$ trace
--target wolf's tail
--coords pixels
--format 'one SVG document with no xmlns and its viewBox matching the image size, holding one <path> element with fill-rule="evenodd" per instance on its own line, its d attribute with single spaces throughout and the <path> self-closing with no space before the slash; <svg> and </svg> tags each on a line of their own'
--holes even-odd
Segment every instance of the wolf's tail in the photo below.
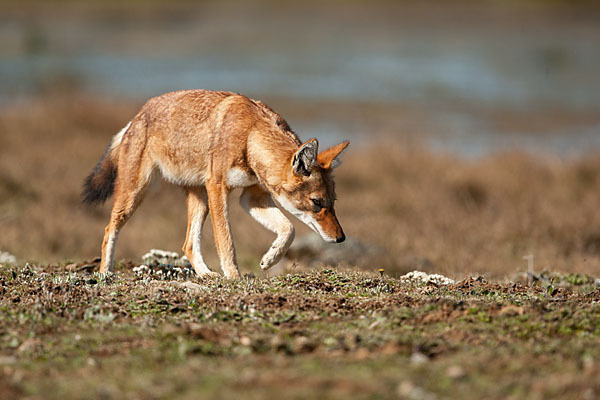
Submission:
<svg viewBox="0 0 600 400">
<path fill-rule="evenodd" d="M 102 204 L 114 193 L 114 184 L 117 177 L 117 160 L 118 148 L 121 143 L 123 136 L 128 130 L 131 124 L 131 121 L 126 127 L 121 130 L 118 134 L 114 136 L 112 141 L 106 149 L 102 157 L 95 167 L 90 175 L 86 178 L 83 186 L 82 201 L 89 204 Z"/>
</svg>

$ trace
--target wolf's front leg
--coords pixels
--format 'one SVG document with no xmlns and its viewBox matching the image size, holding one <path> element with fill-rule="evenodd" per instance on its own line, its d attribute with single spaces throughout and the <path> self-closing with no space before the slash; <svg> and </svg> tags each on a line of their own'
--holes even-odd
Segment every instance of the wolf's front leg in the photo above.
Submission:
<svg viewBox="0 0 600 400">
<path fill-rule="evenodd" d="M 295 236 L 295 231 L 292 223 L 286 217 L 276 206 L 273 201 L 270 194 L 259 186 L 257 185 L 245 188 L 240 198 L 240 204 L 254 219 L 268 229 L 277 234 L 277 236 L 270 248 L 261 260 L 260 265 L 263 270 L 267 270 L 275 264 L 280 261 L 292 243 Z"/>
<path fill-rule="evenodd" d="M 233 243 L 229 221 L 227 199 L 229 191 L 225 183 L 214 180 L 210 180 L 206 184 L 209 205 L 215 238 L 215 242 L 220 261 L 221 267 L 226 278 L 239 278 L 240 274 L 237 265 L 235 251 Z"/>
<path fill-rule="evenodd" d="M 187 191 L 188 224 L 185 243 L 184 242 L 183 250 L 198 276 L 206 276 L 204 275 L 219 276 L 216 272 L 211 271 L 205 263 L 202 256 L 201 242 L 202 228 L 208 213 L 208 201 L 205 187 L 189 187 Z"/>
</svg>

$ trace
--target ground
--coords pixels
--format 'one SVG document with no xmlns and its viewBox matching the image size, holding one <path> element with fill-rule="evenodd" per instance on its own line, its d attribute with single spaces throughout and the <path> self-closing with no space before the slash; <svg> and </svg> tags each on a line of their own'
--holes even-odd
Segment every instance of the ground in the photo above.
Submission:
<svg viewBox="0 0 600 400">
<path fill-rule="evenodd" d="M 62 1 L 0 2 L 0 47 L 3 59 L 0 77 L 0 399 L 140 398 L 467 398 L 597 398 L 600 394 L 600 212 L 600 178 L 598 70 L 599 2 L 533 1 L 509 2 L 343 2 L 290 2 L 288 7 L 274 2 L 192 2 Z M 349 240 L 325 248 L 292 216 L 298 235 L 285 260 L 265 277 L 258 264 L 275 237 L 238 207 L 239 190 L 231 194 L 230 219 L 243 280 L 202 279 L 164 268 L 161 275 L 139 268 L 140 255 L 154 247 L 180 252 L 187 226 L 184 191 L 156 178 L 143 203 L 119 235 L 116 275 L 99 276 L 97 261 L 112 202 L 93 208 L 80 203 L 81 186 L 109 143 L 152 95 L 178 88 L 206 88 L 215 85 L 260 99 L 282 114 L 303 140 L 316 136 L 322 148 L 349 138 L 352 143 L 336 173 L 336 213 Z M 414 269 L 453 277 L 455 284 L 419 283 L 400 278 Z M 203 232 L 203 256 L 209 266 L 219 265 L 210 222 Z"/>
<path fill-rule="evenodd" d="M 440 398 L 593 398 L 600 393 L 600 289 L 597 281 L 586 275 L 539 274 L 521 283 L 492 283 L 480 277 L 469 277 L 449 285 L 411 281 L 380 272 L 368 273 L 353 269 L 325 268 L 309 272 L 273 277 L 247 276 L 238 281 L 218 278 L 174 277 L 134 273 L 134 263 L 119 264 L 114 275 L 105 276 L 92 272 L 96 263 L 63 265 L 3 267 L 0 271 L 0 398 L 197 398 L 203 395 L 212 398 Z"/>
</svg>

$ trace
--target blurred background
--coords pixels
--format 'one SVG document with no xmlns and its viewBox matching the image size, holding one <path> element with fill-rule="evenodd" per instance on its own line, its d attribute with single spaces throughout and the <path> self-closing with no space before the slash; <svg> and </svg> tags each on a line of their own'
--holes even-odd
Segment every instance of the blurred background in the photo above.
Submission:
<svg viewBox="0 0 600 400">
<path fill-rule="evenodd" d="M 338 175 L 338 215 L 351 241 L 328 261 L 399 272 L 416 269 L 454 274 L 477 273 L 503 277 L 527 267 L 522 257 L 533 253 L 537 268 L 600 274 L 600 77 L 600 7 L 595 2 L 529 1 L 318 1 L 290 2 L 268 1 L 56 1 L 0 1 L 0 249 L 14 254 L 19 261 L 62 262 L 97 256 L 110 206 L 94 209 L 79 205 L 81 183 L 99 158 L 111 137 L 126 124 L 148 98 L 172 90 L 199 88 L 235 91 L 262 100 L 284 116 L 302 140 L 318 137 L 322 148 L 348 138 L 353 144 Z M 158 182 L 122 234 L 116 257 L 136 260 L 152 246 L 178 251 L 185 237 L 185 205 L 181 192 Z M 234 234 L 242 268 L 253 271 L 273 236 L 246 217 L 232 200 Z M 217 266 L 209 223 L 204 247 L 213 268 Z M 327 247 L 312 249 L 309 265 L 329 251 Z M 300 259 L 309 252 L 300 246 L 294 254 Z M 309 231 L 298 225 L 300 237 Z"/>
</svg>

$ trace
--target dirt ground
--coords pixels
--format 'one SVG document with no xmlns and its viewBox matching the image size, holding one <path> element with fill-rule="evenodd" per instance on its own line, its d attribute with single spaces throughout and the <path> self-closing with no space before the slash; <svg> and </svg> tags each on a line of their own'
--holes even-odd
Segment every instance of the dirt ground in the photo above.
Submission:
<svg viewBox="0 0 600 400">
<path fill-rule="evenodd" d="M 231 194 L 231 222 L 243 280 L 198 278 L 168 264 L 152 264 L 152 273 L 140 267 L 142 254 L 154 247 L 180 252 L 187 224 L 183 191 L 157 179 L 141 206 L 119 236 L 116 275 L 99 275 L 97 258 L 111 206 L 87 207 L 79 201 L 82 184 L 109 142 L 143 104 L 143 90 L 129 98 L 86 90 L 94 86 L 68 69 L 42 70 L 37 79 L 20 83 L 5 77 L 0 102 L 0 251 L 14 254 L 17 262 L 0 266 L 0 399 L 195 399 L 199 398 L 466 399 L 593 399 L 600 396 L 600 157 L 598 148 L 580 146 L 573 157 L 544 153 L 543 142 L 559 139 L 568 145 L 579 131 L 594 136 L 600 121 L 597 104 L 571 89 L 593 88 L 595 45 L 599 7 L 569 7 L 566 2 L 481 5 L 466 1 L 450 6 L 385 2 L 361 12 L 366 2 L 348 2 L 340 13 L 338 2 L 295 3 L 291 9 L 266 2 L 258 9 L 250 2 L 233 10 L 223 2 L 146 2 L 143 12 L 135 3 L 2 2 L 0 48 L 7 59 L 54 55 L 68 67 L 70 54 L 136 55 L 144 58 L 160 49 L 173 56 L 227 49 L 235 61 L 243 51 L 275 48 L 274 54 L 310 59 L 309 46 L 324 43 L 321 56 L 345 43 L 386 52 L 418 50 L 421 37 L 432 54 L 472 45 L 463 37 L 486 36 L 473 47 L 494 45 L 503 66 L 515 70 L 515 78 L 524 79 L 522 64 L 539 74 L 532 106 L 469 101 L 431 85 L 423 100 L 369 101 L 345 97 L 286 98 L 287 81 L 263 100 L 289 120 L 302 140 L 330 125 L 303 132 L 293 121 L 337 121 L 355 139 L 336 174 L 336 212 L 349 240 L 342 246 L 311 242 L 310 231 L 293 218 L 298 236 L 287 260 L 270 276 L 259 271 L 258 262 L 274 238 L 237 206 L 238 191 Z M 451 134 L 459 134 L 458 147 L 476 147 L 486 131 L 531 138 L 536 155 L 522 150 L 451 154 Z M 214 270 L 219 269 L 209 222 L 203 234 L 203 257 Z M 406 279 L 405 274 L 414 270 L 447 275 L 454 283 Z M 509 62 L 519 40 L 531 41 L 519 51 L 526 64 Z M 270 17 L 252 28 L 259 13 Z M 303 75 L 312 64 L 292 68 Z M 595 100 L 597 90 L 581 90 Z M 266 31 L 278 41 L 263 41 Z M 553 89 L 562 80 L 564 91 Z M 328 37 L 345 40 L 321 42 Z"/>
<path fill-rule="evenodd" d="M 270 278 L 249 276 L 233 282 L 218 278 L 165 278 L 132 272 L 135 264 L 119 265 L 116 275 L 104 276 L 92 272 L 97 263 L 61 265 L 4 267 L 0 271 L 0 397 L 37 399 L 94 398 L 110 399 L 209 398 L 391 398 L 433 399 L 438 398 L 528 398 L 595 398 L 600 392 L 597 376 L 600 372 L 600 290 L 593 278 L 583 275 L 539 275 L 530 283 L 492 283 L 482 278 L 467 278 L 452 284 L 429 283 L 361 272 L 355 269 L 322 269 L 311 272 Z"/>
</svg>

